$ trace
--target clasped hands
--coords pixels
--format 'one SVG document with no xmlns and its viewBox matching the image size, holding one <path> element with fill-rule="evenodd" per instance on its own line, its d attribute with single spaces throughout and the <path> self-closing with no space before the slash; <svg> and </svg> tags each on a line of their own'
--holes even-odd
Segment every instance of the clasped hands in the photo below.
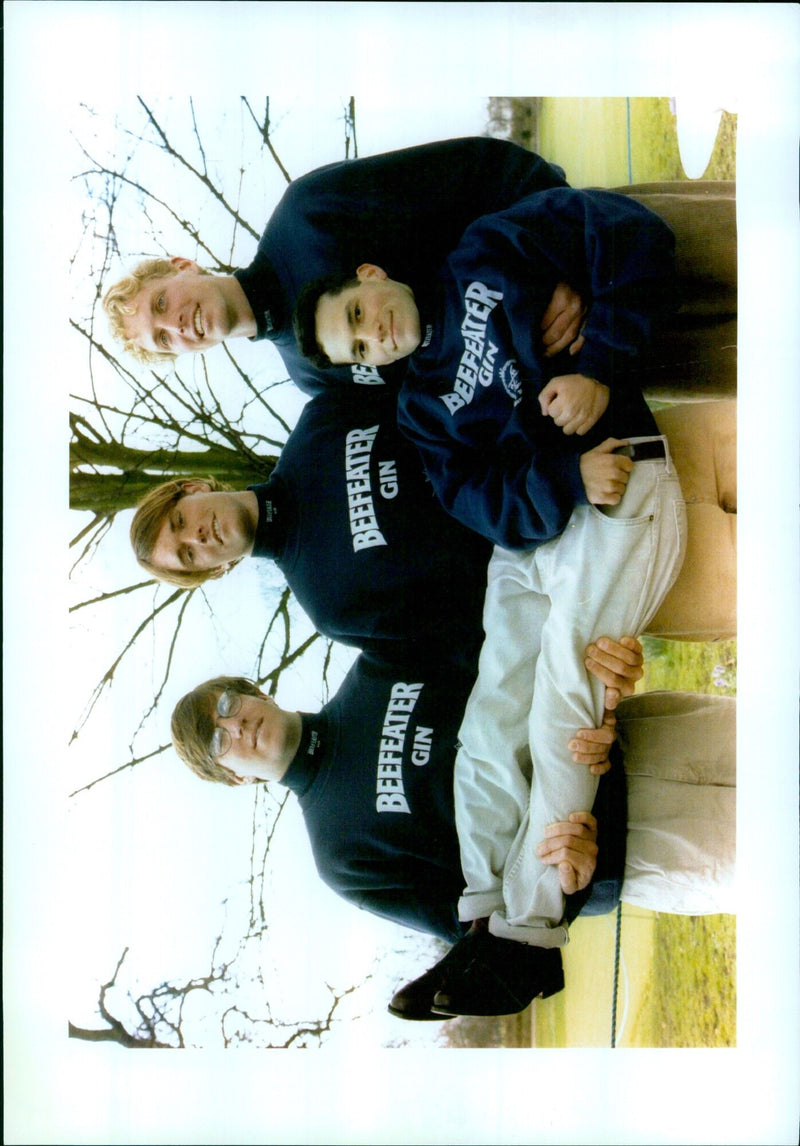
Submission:
<svg viewBox="0 0 800 1146">
<path fill-rule="evenodd" d="M 622 697 L 632 695 L 636 683 L 643 675 L 642 645 L 633 637 L 624 637 L 618 642 L 604 636 L 587 647 L 584 662 L 588 671 L 605 685 L 605 709 L 601 727 L 578 730 L 568 744 L 574 763 L 588 767 L 593 774 L 600 776 L 610 769 L 609 750 L 616 737 L 614 710 Z M 590 811 L 571 813 L 569 821 L 547 825 L 545 839 L 537 846 L 536 855 L 545 864 L 558 866 L 562 891 L 567 895 L 586 888 L 594 873 L 597 854 L 597 821 Z"/>
<path fill-rule="evenodd" d="M 608 386 L 583 374 L 572 373 L 553 377 L 539 393 L 538 398 L 542 415 L 551 417 L 565 434 L 583 436 L 597 423 L 608 407 L 610 392 Z M 629 458 L 613 453 L 624 441 L 609 438 L 579 457 L 580 472 L 588 503 L 595 505 L 617 505 L 623 496 L 633 465 Z M 566 348 L 570 356 L 575 356 L 584 345 L 585 339 L 582 332 L 587 309 L 580 295 L 565 283 L 558 283 L 541 322 L 542 336 L 545 357 L 552 357 Z"/>
<path fill-rule="evenodd" d="M 574 373 L 553 377 L 539 394 L 539 403 L 543 415 L 552 417 L 565 434 L 585 435 L 604 413 L 609 401 L 609 390 L 607 386 L 582 374 Z M 545 358 L 552 357 L 567 348 L 569 356 L 575 356 L 583 346 L 585 341 L 582 331 L 586 308 L 580 295 L 564 282 L 557 284 L 541 322 Z"/>
</svg>

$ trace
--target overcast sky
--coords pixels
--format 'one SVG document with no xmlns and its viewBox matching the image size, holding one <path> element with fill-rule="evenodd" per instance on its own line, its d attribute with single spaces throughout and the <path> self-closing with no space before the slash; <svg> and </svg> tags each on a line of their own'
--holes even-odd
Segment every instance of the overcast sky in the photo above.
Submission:
<svg viewBox="0 0 800 1146">
<path fill-rule="evenodd" d="M 246 932 L 254 799 L 260 809 L 272 801 L 252 788 L 233 790 L 201 783 L 169 751 L 70 799 L 68 821 L 72 929 L 65 951 L 70 991 L 66 1005 L 71 1022 L 94 1028 L 99 985 L 109 978 L 124 947 L 131 949 L 118 982 L 136 996 L 168 978 L 185 981 L 204 973 L 225 912 L 228 945 Z M 265 631 L 286 583 L 270 562 L 247 562 L 230 576 L 193 597 L 174 645 L 175 609 L 159 618 L 114 673 L 114 678 L 69 749 L 70 790 L 74 790 L 169 741 L 169 716 L 178 698 L 201 681 L 221 673 L 261 676 L 279 661 L 284 629 L 278 624 L 259 674 L 255 667 Z M 331 1002 L 325 984 L 344 989 L 369 978 L 353 1006 L 372 1016 L 359 1037 L 375 1045 L 404 1040 L 431 1042 L 438 1029 L 429 1024 L 399 1024 L 384 1011 L 393 989 L 436 959 L 429 943 L 421 946 L 422 967 L 408 957 L 409 942 L 391 926 L 342 903 L 317 878 L 301 816 L 292 797 L 271 850 L 266 909 L 269 920 L 270 1006 L 289 1019 L 323 1018 Z M 261 147 L 237 94 L 200 92 L 171 100 L 142 93 L 175 147 L 194 159 L 193 118 L 215 181 L 244 217 L 262 227 L 286 187 L 285 177 Z M 82 610 L 71 617 L 68 691 L 75 724 L 103 673 L 121 650 L 143 615 L 174 592 L 169 586 Z M 346 100 L 327 93 L 316 102 L 308 98 L 271 99 L 272 142 L 283 164 L 294 176 L 344 156 L 342 116 Z M 182 218 L 202 219 L 203 237 L 216 250 L 224 249 L 229 222 L 221 212 L 218 235 L 207 191 L 193 178 L 175 187 L 181 169 L 173 163 L 166 178 L 159 149 L 141 144 L 126 174 L 179 208 Z M 145 115 L 134 99 L 117 106 L 106 99 L 76 108 L 69 126 L 75 141 L 74 171 L 88 166 L 78 144 L 100 162 L 126 148 Z M 130 551 L 128 531 L 133 511 L 121 512 L 91 560 L 83 560 L 71 576 L 71 603 L 88 601 L 143 579 Z M 122 194 L 114 205 L 114 233 L 124 260 L 110 269 L 113 282 L 132 259 L 128 252 L 163 249 L 194 255 L 181 228 L 166 216 L 151 249 L 138 197 Z M 294 425 L 305 399 L 296 387 L 284 383 L 285 368 L 274 346 L 244 343 L 235 348 L 238 362 L 289 426 Z M 324 701 L 321 665 L 327 649 L 321 641 L 281 678 L 276 698 L 285 707 L 315 712 Z M 94 298 L 99 249 L 84 237 L 83 211 L 70 198 L 63 225 L 74 233 L 73 311 L 80 321 Z M 468 97 L 428 116 L 427 138 L 482 133 L 486 122 L 486 101 Z M 107 407 L 130 408 L 129 389 L 101 359 L 93 361 L 91 389 Z M 206 359 L 215 395 L 226 408 L 243 389 L 239 375 L 219 349 Z M 91 395 L 83 341 L 71 336 L 60 375 L 70 394 Z M 363 130 L 370 151 L 384 150 L 408 138 L 378 111 L 366 102 Z M 209 999 L 207 1022 L 202 1022 L 199 998 L 183 1031 L 191 1046 L 218 1045 L 219 1021 Z M 333 693 L 353 659 L 353 651 L 337 646 L 326 676 Z M 142 731 L 137 727 L 160 681 L 169 654 L 170 675 L 157 710 Z M 253 404 L 244 424 L 267 435 L 278 432 L 263 411 Z M 300 611 L 293 610 L 292 648 L 314 631 Z M 255 1015 L 264 1013 L 262 988 L 251 997 L 239 989 L 235 1001 Z M 256 248 L 251 235 L 240 235 L 232 261 L 247 263 Z M 357 1037 L 343 1021 L 329 1037 L 332 1044 Z M 200 382 L 202 365 L 189 357 L 180 370 Z M 150 447 L 160 439 L 146 426 L 138 444 Z M 73 514 L 75 534 L 94 515 Z M 254 93 L 250 103 L 260 112 L 264 94 Z"/>
<path fill-rule="evenodd" d="M 779 1098 L 797 1093 L 797 837 L 773 829 L 781 809 L 796 810 L 796 707 L 797 675 L 797 265 L 798 9 L 792 5 L 9 3 L 5 4 L 5 340 L 4 505 L 6 904 L 6 1140 L 10 1142 L 371 1142 L 450 1141 L 781 1142 L 796 1134 L 796 1105 L 786 1113 Z M 444 127 L 450 106 L 471 117 L 488 94 L 736 96 L 739 114 L 740 253 L 742 478 L 740 529 L 744 615 L 739 644 L 741 826 L 740 831 L 739 1048 L 735 1051 L 656 1055 L 606 1053 L 478 1052 L 423 1060 L 393 1051 L 336 1057 L 316 1052 L 299 1057 L 241 1053 L 155 1057 L 67 1042 L 64 1032 L 71 963 L 62 957 L 77 921 L 64 848 L 65 744 L 73 722 L 66 629 L 66 541 L 74 529 L 66 510 L 67 398 L 71 365 L 64 352 L 73 235 L 65 218 L 76 206 L 69 129 L 78 104 L 128 107 L 136 92 L 182 95 L 202 92 L 279 94 L 288 108 L 356 94 L 361 154 L 431 139 L 431 102 L 437 105 L 436 134 L 460 134 L 473 126 Z M 96 867 L 112 863 L 113 848 L 98 840 Z M 219 1072 L 215 1086 L 195 1089 L 210 1067 Z"/>
</svg>

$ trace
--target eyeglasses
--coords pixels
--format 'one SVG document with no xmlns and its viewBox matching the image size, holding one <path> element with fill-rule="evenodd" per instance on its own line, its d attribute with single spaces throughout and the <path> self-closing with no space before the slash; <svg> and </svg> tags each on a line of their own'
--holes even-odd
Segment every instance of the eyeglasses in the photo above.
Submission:
<svg viewBox="0 0 800 1146">
<path fill-rule="evenodd" d="M 223 691 L 219 696 L 216 707 L 216 714 L 223 719 L 236 716 L 242 706 L 241 696 L 237 693 L 229 691 Z M 209 746 L 210 755 L 216 759 L 223 757 L 230 749 L 232 745 L 232 739 L 227 729 L 219 727 L 215 727 Z"/>
</svg>

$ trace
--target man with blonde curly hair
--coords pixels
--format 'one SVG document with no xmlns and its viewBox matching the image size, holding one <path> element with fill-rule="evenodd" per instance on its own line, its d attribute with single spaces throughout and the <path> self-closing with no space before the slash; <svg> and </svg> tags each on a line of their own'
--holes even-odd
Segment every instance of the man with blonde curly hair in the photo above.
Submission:
<svg viewBox="0 0 800 1146">
<path fill-rule="evenodd" d="M 293 380 L 306 394 L 351 383 L 398 383 L 405 374 L 405 365 L 318 368 L 299 355 L 291 328 L 292 311 L 303 286 L 323 276 L 351 271 L 366 256 L 404 282 L 427 281 L 456 246 L 464 230 L 482 216 L 502 211 L 530 195 L 568 185 L 563 170 L 511 141 L 470 136 L 327 165 L 293 180 L 273 212 L 250 266 L 210 275 L 189 258 L 147 260 L 107 292 L 104 302 L 115 337 L 143 363 L 172 362 L 177 354 L 208 349 L 224 339 L 242 337 L 273 342 Z M 654 396 L 678 399 L 689 388 L 712 398 L 736 393 L 736 223 L 735 184 L 685 180 L 616 188 L 650 207 L 675 230 L 683 306 L 653 356 L 647 386 Z M 541 329 L 532 331 L 550 357 L 578 342 L 585 306 L 577 291 L 561 282 L 554 293 Z"/>
<path fill-rule="evenodd" d="M 506 141 L 479 137 L 449 140 L 325 166 L 291 182 L 271 217 L 252 263 L 229 274 L 208 274 L 192 259 L 176 257 L 146 261 L 108 290 L 103 301 L 115 337 L 141 362 L 155 363 L 173 360 L 176 355 L 207 350 L 224 340 L 239 337 L 271 340 L 281 355 L 291 378 L 306 393 L 315 393 L 328 386 L 357 381 L 373 384 L 400 379 L 404 368 L 380 372 L 374 369 L 316 370 L 298 353 L 291 326 L 292 312 L 299 290 L 308 282 L 351 266 L 356 240 L 371 250 L 373 258 L 401 268 L 413 278 L 431 273 L 457 243 L 463 228 L 482 215 L 503 209 L 523 196 L 566 183 L 562 170 L 522 147 Z M 580 297 L 564 285 L 554 296 L 545 329 L 535 333 L 552 352 L 568 347 L 580 332 L 581 309 Z"/>
<path fill-rule="evenodd" d="M 246 297 L 236 278 L 230 275 L 212 275 L 189 258 L 148 259 L 135 267 L 131 273 L 108 289 L 103 299 L 112 334 L 133 357 L 144 363 L 170 362 L 180 353 L 206 351 L 227 338 L 256 336 L 256 323 Z"/>
</svg>

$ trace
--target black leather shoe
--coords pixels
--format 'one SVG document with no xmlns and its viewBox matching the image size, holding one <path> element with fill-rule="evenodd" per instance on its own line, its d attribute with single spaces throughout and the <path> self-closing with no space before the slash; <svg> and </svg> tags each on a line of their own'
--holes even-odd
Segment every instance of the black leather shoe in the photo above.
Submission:
<svg viewBox="0 0 800 1146">
<path fill-rule="evenodd" d="M 388 1006 L 389 1012 L 399 1018 L 421 1021 L 439 1020 L 453 1016 L 443 1006 L 434 1012 L 432 1008 L 434 997 L 450 971 L 462 966 L 469 957 L 477 934 L 470 930 L 428 971 L 396 992 Z"/>
<path fill-rule="evenodd" d="M 449 1015 L 497 1015 L 518 1013 L 526 1008 L 535 997 L 548 997 L 564 989 L 564 980 L 560 948 L 547 949 L 496 937 L 485 931 L 466 936 L 453 950 L 454 954 L 463 943 L 466 957 L 453 959 L 448 967 L 441 986 L 434 995 L 432 1011 Z"/>
<path fill-rule="evenodd" d="M 396 992 L 388 1006 L 389 1012 L 396 1017 L 407 1020 L 418 1021 L 442 1021 L 453 1016 L 443 1012 L 434 1013 L 431 1008 L 434 996 L 443 982 L 442 960 L 417 979 L 410 982 Z"/>
</svg>

